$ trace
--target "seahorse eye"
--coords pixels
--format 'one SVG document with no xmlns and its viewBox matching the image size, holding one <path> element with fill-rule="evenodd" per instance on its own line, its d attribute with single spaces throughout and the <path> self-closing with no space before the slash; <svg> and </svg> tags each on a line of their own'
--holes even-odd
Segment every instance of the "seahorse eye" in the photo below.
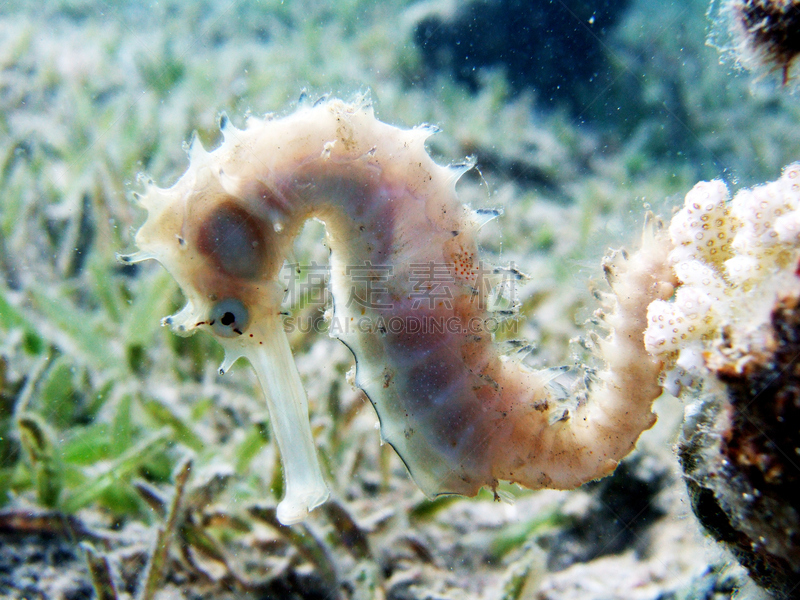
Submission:
<svg viewBox="0 0 800 600">
<path fill-rule="evenodd" d="M 243 334 L 249 323 L 249 312 L 242 302 L 234 298 L 228 298 L 220 301 L 215 304 L 211 311 L 209 322 L 214 334 L 224 337 L 234 337 Z"/>
</svg>

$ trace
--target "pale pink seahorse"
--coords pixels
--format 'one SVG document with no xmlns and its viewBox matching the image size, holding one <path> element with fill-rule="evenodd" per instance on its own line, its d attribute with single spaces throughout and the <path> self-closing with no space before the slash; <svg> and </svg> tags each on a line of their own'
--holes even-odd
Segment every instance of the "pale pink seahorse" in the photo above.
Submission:
<svg viewBox="0 0 800 600">
<path fill-rule="evenodd" d="M 325 223 L 329 248 L 335 334 L 356 357 L 355 384 L 366 393 L 379 415 L 382 438 L 398 452 L 418 486 L 429 496 L 452 493 L 471 495 L 504 479 L 531 488 L 572 488 L 610 473 L 655 419 L 650 405 L 661 392 L 658 361 L 645 352 L 643 336 L 649 302 L 671 296 L 673 277 L 665 261 L 669 246 L 658 227 L 646 227 L 642 248 L 630 257 L 620 251 L 603 265 L 613 292 L 605 297 L 604 318 L 609 334 L 597 343 L 597 353 L 606 365 L 589 389 L 577 389 L 578 400 L 568 412 L 547 384 L 552 375 L 532 370 L 503 353 L 484 324 L 492 316 L 486 307 L 492 279 L 484 274 L 475 235 L 484 218 L 458 200 L 454 186 L 469 165 L 442 167 L 429 158 L 424 145 L 433 128 L 400 129 L 376 120 L 369 102 L 328 100 L 276 119 L 249 119 L 243 131 L 221 118 L 222 145 L 208 153 L 194 140 L 187 172 L 168 190 L 149 185 L 140 199 L 149 216 L 135 237 L 140 251 L 122 260 L 156 259 L 174 276 L 188 299 L 184 309 L 163 321 L 184 336 L 202 328 L 216 336 L 226 351 L 222 372 L 241 356 L 250 360 L 263 387 L 286 476 L 285 495 L 277 510 L 283 524 L 299 521 L 328 497 L 309 425 L 307 401 L 282 324 L 281 303 L 284 291 L 278 275 L 304 222 L 313 217 Z M 422 302 L 411 269 L 428 263 L 448 272 Z M 370 302 L 347 302 L 370 282 Z M 413 331 L 402 324 L 426 322 L 426 331 Z"/>
</svg>

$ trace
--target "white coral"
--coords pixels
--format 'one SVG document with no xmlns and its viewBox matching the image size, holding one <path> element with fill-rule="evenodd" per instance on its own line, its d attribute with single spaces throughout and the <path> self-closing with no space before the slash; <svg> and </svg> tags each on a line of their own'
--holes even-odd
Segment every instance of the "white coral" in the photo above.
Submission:
<svg viewBox="0 0 800 600">
<path fill-rule="evenodd" d="M 672 299 L 650 303 L 648 311 L 648 326 L 645 332 L 646 350 L 665 361 L 664 383 L 674 392 L 684 385 L 688 373 L 699 373 L 703 370 L 702 349 L 711 350 L 722 340 L 722 332 L 727 326 L 756 333 L 767 321 L 777 296 L 800 286 L 800 278 L 797 273 L 800 256 L 800 162 L 787 167 L 779 180 L 749 189 L 740 190 L 730 202 L 726 185 L 720 181 L 698 183 L 686 196 L 684 207 L 674 215 L 669 228 L 673 249 L 668 257 L 678 284 Z M 684 355 L 687 348 L 691 349 L 692 361 Z"/>
<path fill-rule="evenodd" d="M 713 308 L 714 298 L 695 287 L 684 286 L 677 291 L 673 301 L 656 301 L 650 304 L 647 317 L 648 327 L 645 333 L 645 343 L 647 351 L 653 354 L 660 354 L 679 350 L 691 341 L 698 340 L 709 334 L 719 319 Z"/>
<path fill-rule="evenodd" d="M 730 246 L 736 227 L 736 221 L 730 217 L 727 204 L 728 190 L 722 181 L 717 180 L 709 182 L 700 182 L 686 195 L 684 208 L 675 215 L 669 227 L 670 236 L 675 248 L 669 257 L 674 264 L 689 259 L 706 261 L 718 265 L 732 255 Z"/>
</svg>

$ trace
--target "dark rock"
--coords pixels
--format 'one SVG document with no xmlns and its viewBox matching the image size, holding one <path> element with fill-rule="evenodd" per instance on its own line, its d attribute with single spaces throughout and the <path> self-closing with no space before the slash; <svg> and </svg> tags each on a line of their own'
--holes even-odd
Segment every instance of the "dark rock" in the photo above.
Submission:
<svg viewBox="0 0 800 600">
<path fill-rule="evenodd" d="M 580 112 L 611 80 L 607 48 L 604 41 L 609 31 L 620 19 L 630 0 L 607 0 L 603 2 L 588 2 L 580 0 L 533 2 L 526 0 L 476 0 L 461 5 L 453 15 L 429 14 L 420 20 L 415 29 L 415 41 L 422 51 L 424 64 L 428 72 L 445 72 L 474 91 L 480 87 L 480 69 L 487 67 L 503 67 L 514 91 L 535 88 L 542 100 L 567 105 L 575 112 Z"/>
<path fill-rule="evenodd" d="M 669 468 L 647 455 L 636 454 L 621 463 L 612 476 L 590 484 L 585 487 L 593 492 L 593 499 L 587 511 L 570 526 L 561 531 L 547 541 L 548 551 L 548 570 L 558 571 L 578 562 L 587 562 L 601 556 L 620 553 L 631 547 L 642 546 L 641 541 L 646 539 L 646 530 L 659 518 L 665 514 L 656 497 L 670 482 Z"/>
</svg>

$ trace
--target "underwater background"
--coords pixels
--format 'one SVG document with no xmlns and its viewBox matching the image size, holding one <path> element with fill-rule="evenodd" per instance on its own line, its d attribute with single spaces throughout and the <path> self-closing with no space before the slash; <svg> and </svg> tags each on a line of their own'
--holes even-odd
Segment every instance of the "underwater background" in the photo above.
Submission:
<svg viewBox="0 0 800 600">
<path fill-rule="evenodd" d="M 184 299 L 170 276 L 158 264 L 120 265 L 114 255 L 133 251 L 132 234 L 146 216 L 130 199 L 145 176 L 166 187 L 187 169 L 186 145 L 195 131 L 206 149 L 218 145 L 221 112 L 241 128 L 247 114 L 284 113 L 327 94 L 348 99 L 369 93 L 379 119 L 406 128 L 426 122 L 442 129 L 427 145 L 440 164 L 477 158 L 477 166 L 459 182 L 459 197 L 474 208 L 503 208 L 503 215 L 480 230 L 482 250 L 496 264 L 512 264 L 530 276 L 513 290 L 520 309 L 497 337 L 529 340 L 534 347 L 524 361 L 536 369 L 580 364 L 587 356 L 576 339 L 596 305 L 591 291 L 603 287 L 600 260 L 610 247 L 635 247 L 648 209 L 667 218 L 696 181 L 721 177 L 733 190 L 777 178 L 784 166 L 800 158 L 800 108 L 792 80 L 784 87 L 778 75 L 740 70 L 717 9 L 704 0 L 389 2 L 244 1 L 206 2 L 4 2 L 0 9 L 0 598 L 167 598 L 606 599 L 758 598 L 762 593 L 724 550 L 704 535 L 691 512 L 673 449 L 684 408 L 667 394 L 656 403 L 658 422 L 613 476 L 571 492 L 525 490 L 502 484 L 498 503 L 487 489 L 474 499 L 447 496 L 430 501 L 416 488 L 392 448 L 381 446 L 373 408 L 345 377 L 354 360 L 343 345 L 315 331 L 296 331 L 289 337 L 310 402 L 312 426 L 333 497 L 303 524 L 285 528 L 276 521 L 275 506 L 283 493 L 281 467 L 255 375 L 243 361 L 220 378 L 221 348 L 206 335 L 179 338 L 160 326 L 160 318 L 179 309 Z M 325 283 L 308 268 L 289 310 L 323 326 Z M 327 263 L 322 224 L 308 222 L 295 250 L 301 266 Z"/>
</svg>

